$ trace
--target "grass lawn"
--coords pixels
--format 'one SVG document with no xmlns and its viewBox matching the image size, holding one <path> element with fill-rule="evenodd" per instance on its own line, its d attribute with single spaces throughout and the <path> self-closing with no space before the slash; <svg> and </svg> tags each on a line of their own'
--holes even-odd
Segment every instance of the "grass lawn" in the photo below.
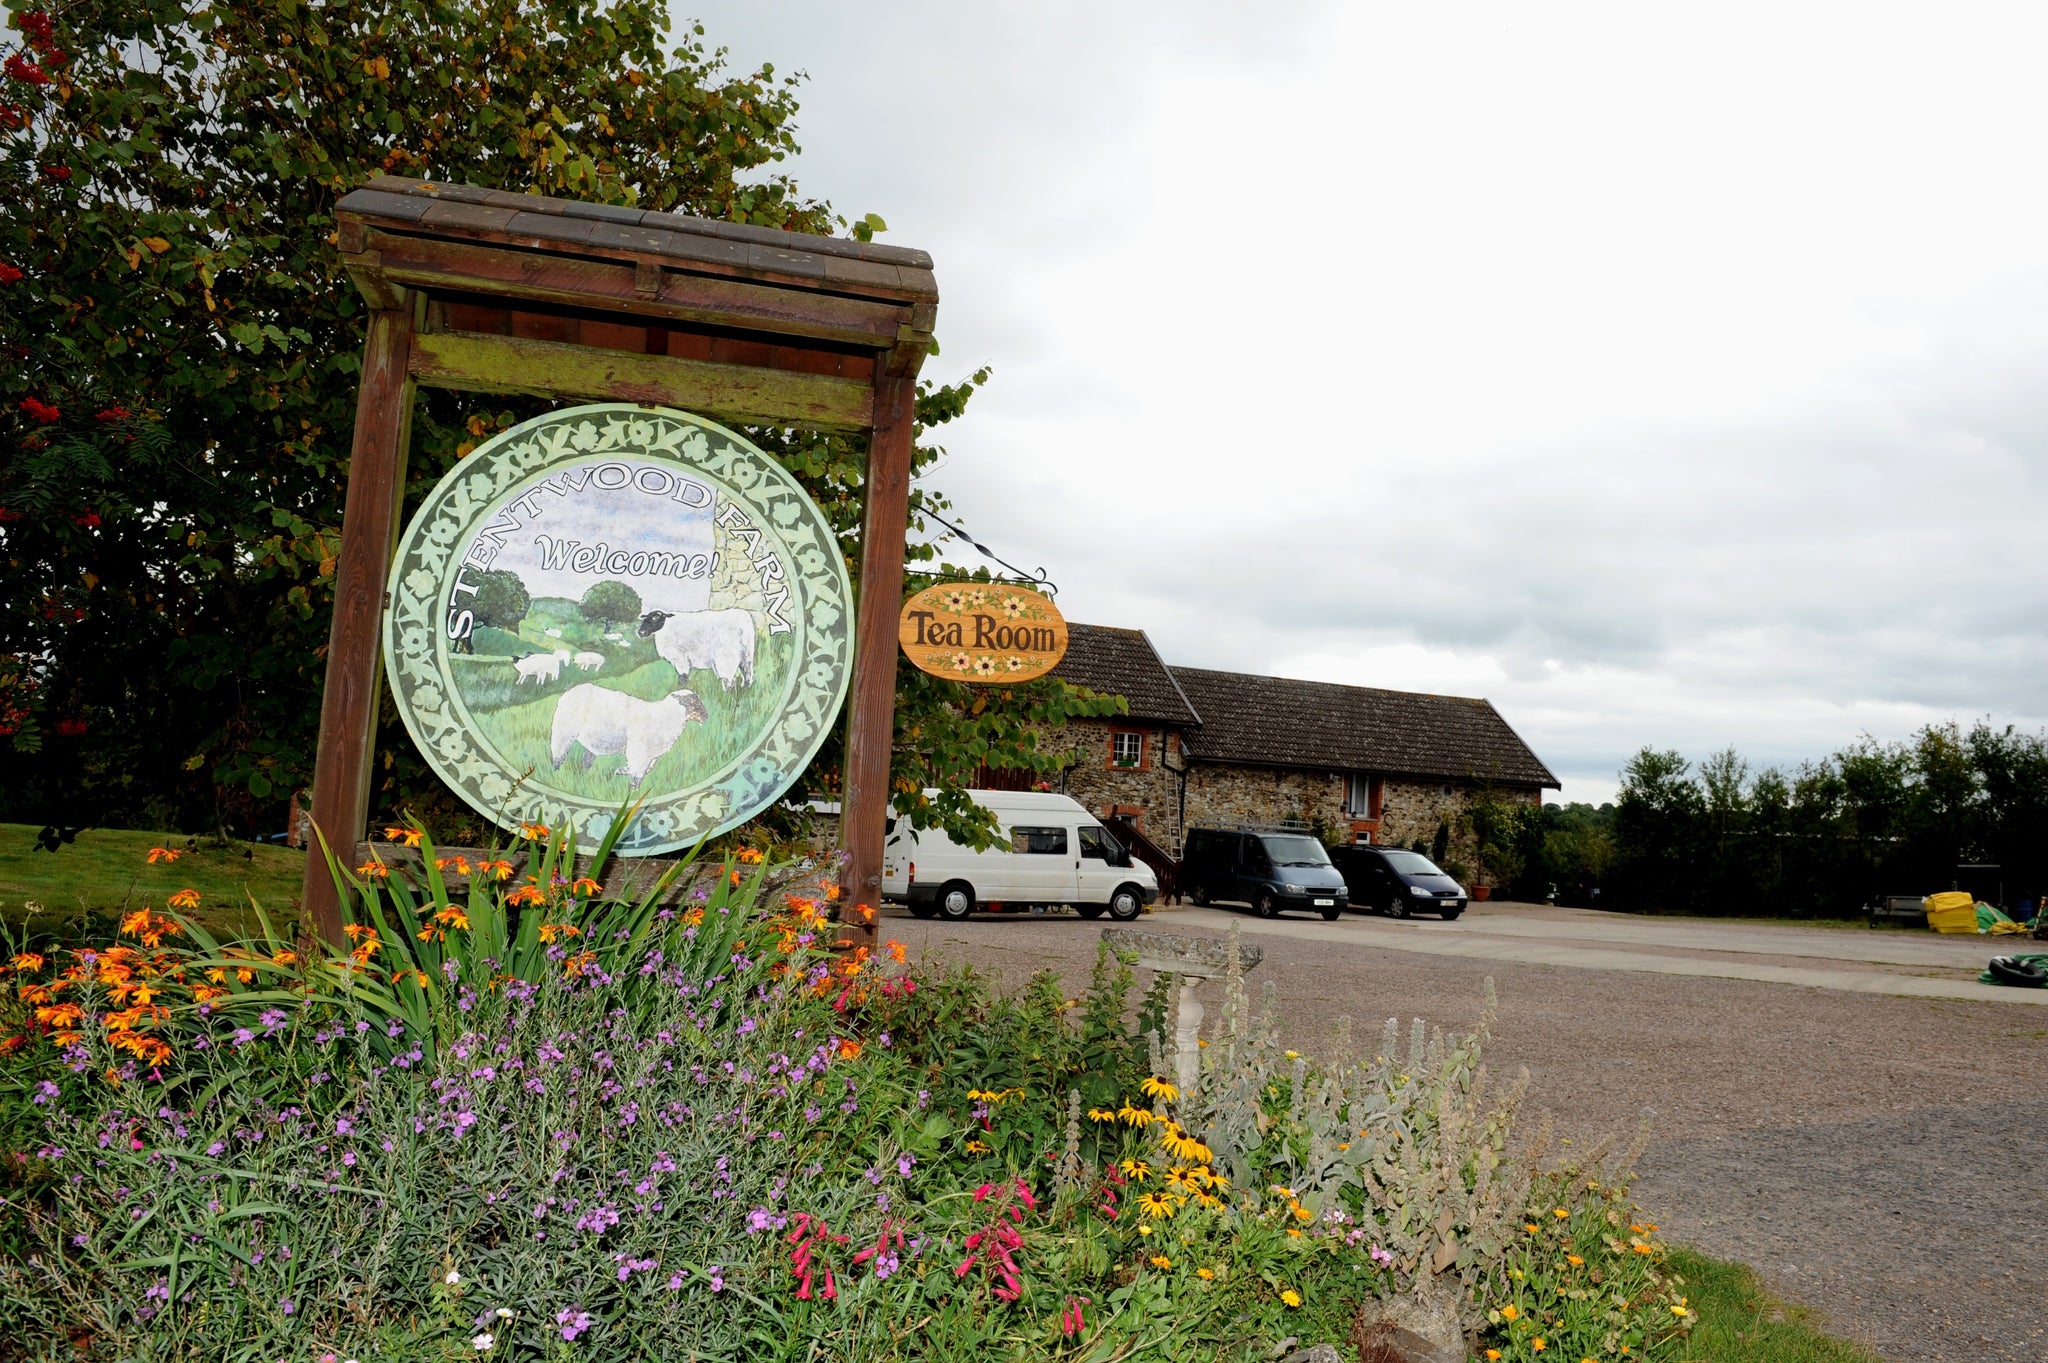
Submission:
<svg viewBox="0 0 2048 1363">
<path fill-rule="evenodd" d="M 31 826 L 0 823 L 0 918 L 12 932 L 71 937 L 109 936 L 120 913 L 147 904 L 161 910 L 172 893 L 188 887 L 199 892 L 203 902 L 193 916 L 212 928 L 238 929 L 255 921 L 248 900 L 252 894 L 274 921 L 295 919 L 306 854 L 279 846 L 238 843 L 221 846 L 208 839 L 130 830 L 88 830 L 55 854 L 39 849 Z M 147 864 L 148 850 L 158 846 L 188 850 L 174 863 Z"/>
<path fill-rule="evenodd" d="M 1698 1314 L 1697 1324 L 1677 1351 L 1659 1355 L 1665 1359 L 1710 1361 L 1744 1360 L 1748 1363 L 1882 1363 L 1877 1353 L 1821 1332 L 1808 1309 L 1777 1300 L 1765 1289 L 1755 1273 L 1745 1265 L 1711 1259 L 1690 1250 L 1674 1249 L 1669 1266 L 1686 1281 L 1684 1290 Z"/>
</svg>

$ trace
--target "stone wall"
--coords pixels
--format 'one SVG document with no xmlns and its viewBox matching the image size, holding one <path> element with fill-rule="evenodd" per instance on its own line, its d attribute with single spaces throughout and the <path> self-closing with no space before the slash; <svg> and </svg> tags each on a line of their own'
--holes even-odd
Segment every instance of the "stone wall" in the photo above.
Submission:
<svg viewBox="0 0 2048 1363">
<path fill-rule="evenodd" d="M 1347 827 L 1350 821 L 1344 810 L 1348 778 L 1335 773 L 1205 763 L 1194 766 L 1188 776 L 1186 820 L 1187 827 L 1275 823 L 1285 819 L 1320 820 L 1333 827 Z"/>
<path fill-rule="evenodd" d="M 1131 814 L 1148 837 L 1170 849 L 1177 844 L 1180 833 L 1177 822 L 1180 756 L 1177 733 L 1143 720 L 1071 720 L 1062 731 L 1041 735 L 1042 746 L 1067 753 L 1072 764 L 1057 787 L 1098 816 L 1120 813 Z M 1142 758 L 1137 768 L 1117 767 L 1112 760 L 1112 735 L 1117 732 L 1139 733 L 1143 740 Z"/>
<path fill-rule="evenodd" d="M 1476 866 L 1477 841 L 1463 818 L 1479 788 L 1468 783 L 1441 778 L 1389 777 L 1384 780 L 1380 822 L 1372 841 L 1382 845 L 1411 847 L 1419 841 L 1427 849 L 1433 847 L 1439 825 L 1448 823 L 1451 833 L 1445 859 L 1463 863 L 1469 874 Z M 1541 804 L 1541 790 L 1496 787 L 1498 794 L 1506 800 L 1533 805 Z"/>
</svg>

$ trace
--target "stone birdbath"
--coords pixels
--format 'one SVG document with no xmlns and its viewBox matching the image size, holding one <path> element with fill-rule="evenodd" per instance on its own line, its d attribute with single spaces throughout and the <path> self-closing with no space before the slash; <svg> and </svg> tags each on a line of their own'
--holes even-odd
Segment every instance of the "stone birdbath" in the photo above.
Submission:
<svg viewBox="0 0 2048 1363">
<path fill-rule="evenodd" d="M 1234 949 L 1240 971 L 1249 972 L 1262 960 L 1262 948 L 1238 941 L 1235 932 L 1227 939 L 1112 927 L 1102 930 L 1102 941 L 1122 954 L 1135 954 L 1137 967 L 1178 976 L 1175 1035 L 1175 1082 L 1183 1093 L 1193 1093 L 1199 1081 L 1199 1031 L 1205 1010 L 1195 994 L 1202 980 L 1228 975 Z"/>
</svg>

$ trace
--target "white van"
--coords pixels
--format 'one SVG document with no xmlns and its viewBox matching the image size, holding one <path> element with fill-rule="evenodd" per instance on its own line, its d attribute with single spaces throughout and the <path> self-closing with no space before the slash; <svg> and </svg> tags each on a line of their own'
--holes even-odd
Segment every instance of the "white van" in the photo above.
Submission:
<svg viewBox="0 0 2048 1363">
<path fill-rule="evenodd" d="M 1084 918 L 1134 919 L 1158 897 L 1158 882 L 1150 867 L 1134 859 L 1104 826 L 1073 798 L 1051 793 L 973 790 L 969 797 L 995 816 L 1008 843 L 980 852 L 961 846 L 939 828 L 915 832 L 905 820 L 892 818 L 884 853 L 883 899 L 904 903 L 915 917 L 965 921 L 980 905 L 1009 909 L 1071 906 Z"/>
</svg>

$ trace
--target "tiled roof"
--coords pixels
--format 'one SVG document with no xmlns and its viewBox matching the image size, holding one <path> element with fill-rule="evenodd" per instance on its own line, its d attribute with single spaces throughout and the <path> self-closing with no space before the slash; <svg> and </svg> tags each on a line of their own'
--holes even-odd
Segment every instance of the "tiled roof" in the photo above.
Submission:
<svg viewBox="0 0 2048 1363">
<path fill-rule="evenodd" d="M 1403 692 L 1175 666 L 1170 672 L 1201 719 L 1200 727 L 1184 736 L 1191 759 L 1328 770 L 1435 776 L 1556 787 L 1559 781 L 1485 699 Z"/>
<path fill-rule="evenodd" d="M 1051 676 L 1102 693 L 1125 697 L 1132 717 L 1182 726 L 1198 725 L 1199 718 L 1143 630 L 1069 623 L 1069 650 Z"/>
</svg>

